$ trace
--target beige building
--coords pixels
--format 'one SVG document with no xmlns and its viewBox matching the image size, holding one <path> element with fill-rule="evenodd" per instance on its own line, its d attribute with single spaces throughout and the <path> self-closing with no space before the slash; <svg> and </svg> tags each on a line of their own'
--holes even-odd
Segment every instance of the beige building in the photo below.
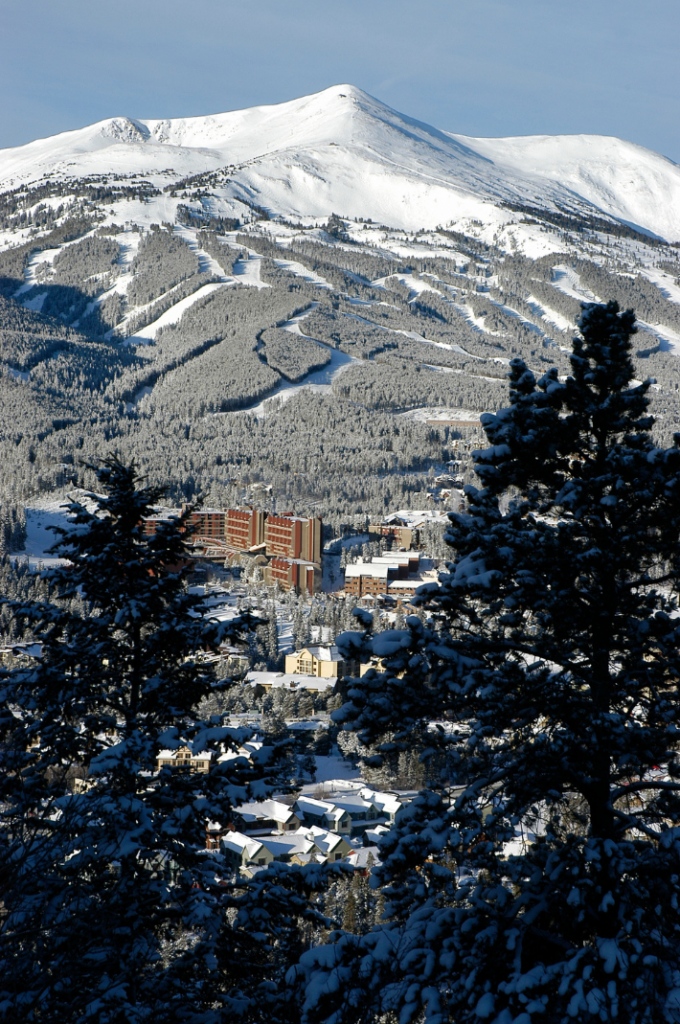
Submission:
<svg viewBox="0 0 680 1024">
<path fill-rule="evenodd" d="M 345 663 L 338 653 L 337 646 L 310 646 L 285 656 L 285 673 L 292 675 L 304 675 L 319 678 L 342 678 L 345 668 Z"/>
<path fill-rule="evenodd" d="M 210 768 L 210 762 L 212 757 L 212 753 L 208 751 L 204 751 L 199 754 L 194 755 L 187 746 L 183 746 L 175 750 L 162 750 L 157 757 L 157 768 L 160 770 L 165 767 L 178 768 L 187 768 L 193 772 L 207 773 Z"/>
</svg>

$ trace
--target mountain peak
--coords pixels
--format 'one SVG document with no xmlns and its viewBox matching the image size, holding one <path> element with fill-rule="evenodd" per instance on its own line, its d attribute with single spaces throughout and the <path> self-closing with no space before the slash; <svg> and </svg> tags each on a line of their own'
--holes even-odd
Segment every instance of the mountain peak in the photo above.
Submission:
<svg viewBox="0 0 680 1024">
<path fill-rule="evenodd" d="M 0 153 L 0 188 L 7 189 L 42 178 L 139 173 L 151 176 L 173 169 L 178 179 L 228 166 L 235 195 L 245 192 L 270 211 L 288 216 L 324 217 L 334 210 L 414 230 L 471 218 L 488 222 L 499 203 L 605 214 L 671 240 L 680 239 L 680 168 L 670 160 L 623 140 L 601 136 L 538 136 L 522 138 L 481 139 L 457 135 L 402 114 L 352 84 L 344 83 L 286 102 L 203 116 L 163 119 L 115 118 Z"/>
</svg>

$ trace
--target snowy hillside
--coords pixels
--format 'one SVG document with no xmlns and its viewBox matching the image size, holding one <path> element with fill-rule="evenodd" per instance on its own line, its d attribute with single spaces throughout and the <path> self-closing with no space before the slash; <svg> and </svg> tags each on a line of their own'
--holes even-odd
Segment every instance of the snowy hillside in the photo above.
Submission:
<svg viewBox="0 0 680 1024">
<path fill-rule="evenodd" d="M 466 452 L 480 443 L 479 414 L 506 405 L 509 361 L 519 355 L 538 377 L 554 366 L 563 377 L 582 301 L 615 300 L 638 315 L 634 375 L 652 378 L 657 435 L 665 444 L 680 427 L 680 249 L 657 237 L 680 238 L 680 170 L 664 158 L 618 139 L 590 137 L 479 140 L 448 134 L 398 113 L 349 85 L 287 103 L 206 117 L 160 121 L 117 118 L 0 154 L 0 511 L 9 500 L 11 522 L 21 522 L 21 502 L 85 483 L 81 463 L 115 450 L 135 459 L 154 484 L 173 483 L 175 501 L 200 495 L 218 505 L 262 501 L 344 523 L 391 508 L 425 508 L 455 502 L 450 466 L 465 479 Z"/>
<path fill-rule="evenodd" d="M 577 136 L 482 139 L 469 138 L 428 126 L 396 111 L 351 85 L 341 85 L 290 102 L 209 116 L 166 120 L 136 120 L 118 117 L 0 153 L 0 186 L 6 190 L 44 178 L 140 174 L 168 181 L 228 166 L 230 179 L 223 198 L 246 199 L 274 213 L 290 217 L 325 217 L 332 211 L 412 230 L 474 219 L 493 226 L 504 220 L 495 204 L 503 202 L 583 213 L 598 211 L 673 241 L 680 239 L 680 168 L 666 158 L 620 139 L 597 136 Z"/>
</svg>

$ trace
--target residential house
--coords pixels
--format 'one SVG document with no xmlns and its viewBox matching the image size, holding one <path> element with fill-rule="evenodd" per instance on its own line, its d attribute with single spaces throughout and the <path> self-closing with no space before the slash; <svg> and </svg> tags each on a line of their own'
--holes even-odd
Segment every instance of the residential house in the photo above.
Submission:
<svg viewBox="0 0 680 1024">
<path fill-rule="evenodd" d="M 244 834 L 252 835 L 261 833 L 277 832 L 282 833 L 295 831 L 302 825 L 301 820 L 291 807 L 282 802 L 274 800 L 266 800 L 243 804 L 234 809 L 234 822 Z"/>
<path fill-rule="evenodd" d="M 369 874 L 372 866 L 381 863 L 379 855 L 380 852 L 378 846 L 367 846 L 353 850 L 347 859 L 348 862 L 355 871 L 365 876 Z"/>
<path fill-rule="evenodd" d="M 310 826 L 316 826 L 334 832 L 346 835 L 350 835 L 352 825 L 351 818 L 347 811 L 342 808 L 336 807 L 334 803 L 316 800 L 305 796 L 300 796 L 294 805 L 294 809 L 305 825 Z"/>
<path fill-rule="evenodd" d="M 355 835 L 363 833 L 367 829 L 379 823 L 383 823 L 388 820 L 374 803 L 360 794 L 347 794 L 333 797 L 333 803 L 336 807 L 345 811 L 351 818 L 351 834 Z"/>
<path fill-rule="evenodd" d="M 299 829 L 300 833 L 304 832 L 313 842 L 320 854 L 328 861 L 337 861 L 345 859 L 352 853 L 353 848 L 342 835 L 316 826 L 305 829 Z"/>
<path fill-rule="evenodd" d="M 360 796 L 366 800 L 371 802 L 377 809 L 382 817 L 386 818 L 389 825 L 394 824 L 397 812 L 411 798 L 401 799 L 393 793 L 389 793 L 371 790 L 369 787 L 365 787 L 360 790 Z"/>
<path fill-rule="evenodd" d="M 157 767 L 159 771 L 164 767 L 188 769 L 192 772 L 208 773 L 210 769 L 210 765 L 213 754 L 209 751 L 203 751 L 194 755 L 188 746 L 182 746 L 175 750 L 161 750 L 157 757 Z"/>
<path fill-rule="evenodd" d="M 248 865 L 266 866 L 274 860 L 273 853 L 258 840 L 235 831 L 230 831 L 221 838 L 220 846 L 227 865 L 234 870 L 240 870 Z"/>
</svg>

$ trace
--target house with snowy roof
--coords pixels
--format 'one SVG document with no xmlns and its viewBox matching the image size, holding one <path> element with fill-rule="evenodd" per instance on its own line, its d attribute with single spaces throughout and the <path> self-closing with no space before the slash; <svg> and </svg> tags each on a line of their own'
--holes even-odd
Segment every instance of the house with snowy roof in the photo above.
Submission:
<svg viewBox="0 0 680 1024">
<path fill-rule="evenodd" d="M 250 864 L 265 866 L 274 860 L 274 854 L 258 840 L 254 838 L 235 831 L 229 831 L 221 838 L 220 848 L 228 866 L 235 870 L 239 870 Z"/>
<path fill-rule="evenodd" d="M 367 846 L 353 850 L 347 858 L 347 860 L 354 870 L 364 875 L 368 875 L 372 866 L 381 863 L 379 855 L 380 852 L 377 846 Z"/>
<path fill-rule="evenodd" d="M 202 751 L 195 755 L 188 746 L 184 745 L 174 750 L 169 749 L 161 750 L 157 756 L 157 770 L 167 767 L 188 769 L 192 772 L 208 773 L 210 769 L 211 760 L 214 755 L 209 751 Z"/>
<path fill-rule="evenodd" d="M 324 862 L 345 860 L 352 852 L 353 848 L 342 835 L 315 826 L 308 828 L 302 827 L 292 833 L 263 836 L 258 837 L 260 843 L 271 853 L 274 860 L 287 863 L 291 862 L 301 864 L 309 863 L 313 861 Z"/>
<path fill-rule="evenodd" d="M 250 670 L 245 681 L 253 687 L 262 687 L 265 691 L 282 688 L 298 691 L 306 690 L 315 693 L 325 693 L 333 690 L 337 684 L 339 676 L 315 676 L 298 673 Z"/>
<path fill-rule="evenodd" d="M 299 829 L 300 834 L 304 833 L 312 842 L 323 858 L 329 861 L 337 861 L 345 859 L 352 853 L 353 848 L 342 835 L 316 826 Z"/>
<path fill-rule="evenodd" d="M 348 793 L 333 797 L 332 803 L 337 807 L 347 812 L 351 820 L 351 831 L 352 835 L 360 834 L 377 823 L 385 823 L 387 819 L 377 805 L 360 793 Z"/>
<path fill-rule="evenodd" d="M 294 857 L 305 856 L 310 857 L 315 850 L 315 845 L 304 830 L 295 833 L 260 836 L 259 841 L 267 850 L 271 854 L 272 860 L 287 863 L 291 862 Z"/>
<path fill-rule="evenodd" d="M 347 811 L 330 802 L 316 800 L 309 797 L 300 796 L 293 807 L 300 818 L 301 817 L 304 825 L 315 826 L 338 833 L 350 835 L 352 825 L 351 818 Z"/>
<path fill-rule="evenodd" d="M 301 820 L 291 807 L 281 801 L 271 800 L 249 802 L 241 805 L 234 809 L 234 824 L 245 834 L 251 834 L 275 832 L 291 832 L 297 830 L 302 824 Z"/>
<path fill-rule="evenodd" d="M 363 833 L 363 841 L 364 847 L 376 846 L 379 844 L 381 837 L 389 832 L 389 828 L 382 824 L 378 824 L 367 830 Z"/>
<path fill-rule="evenodd" d="M 387 819 L 390 824 L 394 823 L 398 810 L 411 798 L 404 799 L 399 797 L 392 793 L 376 791 L 368 787 L 365 787 L 360 790 L 360 796 L 374 805 L 378 810 L 381 816 Z"/>
</svg>

